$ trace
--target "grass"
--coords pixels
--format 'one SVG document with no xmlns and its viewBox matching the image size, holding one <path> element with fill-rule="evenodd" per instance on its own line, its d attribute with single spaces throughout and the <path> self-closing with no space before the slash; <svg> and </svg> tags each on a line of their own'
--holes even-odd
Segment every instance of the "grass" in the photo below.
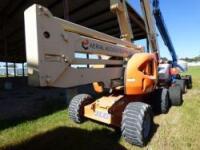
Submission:
<svg viewBox="0 0 200 150">
<path fill-rule="evenodd" d="M 117 150 L 126 149 L 131 150 L 140 149 L 127 143 L 117 134 L 111 129 L 103 125 L 88 121 L 80 125 L 73 123 L 67 116 L 67 110 L 62 110 L 41 118 L 31 121 L 27 121 L 0 131 L 0 149 L 10 150 L 11 149 L 27 150 L 32 149 L 46 149 L 50 150 L 57 149 L 97 149 L 101 150 L 106 149 L 110 150 L 113 149 Z M 154 121 L 157 127 L 156 131 L 147 146 L 141 149 L 165 150 L 181 149 L 186 150 L 192 149 L 197 150 L 200 148 L 200 141 L 199 143 L 200 134 L 200 67 L 193 67 L 189 69 L 188 74 L 192 74 L 193 78 L 193 89 L 188 91 L 184 98 L 184 104 L 180 107 L 172 107 L 168 114 L 156 116 L 154 119 Z"/>
</svg>

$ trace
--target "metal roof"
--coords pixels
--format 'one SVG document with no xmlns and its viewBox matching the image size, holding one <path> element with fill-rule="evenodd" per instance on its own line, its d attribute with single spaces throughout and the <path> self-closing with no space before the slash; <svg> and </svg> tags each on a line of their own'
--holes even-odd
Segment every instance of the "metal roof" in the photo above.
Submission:
<svg viewBox="0 0 200 150">
<path fill-rule="evenodd" d="M 53 14 L 58 17 L 67 19 L 71 21 L 79 24 L 108 34 L 116 37 L 120 37 L 120 32 L 118 24 L 116 15 L 110 11 L 110 0 L 14 0 L 16 1 L 10 0 L 0 0 L 0 61 L 21 62 L 25 62 L 26 60 L 25 54 L 24 19 L 23 14 L 25 9 L 35 3 L 42 5 L 50 9 Z M 129 15 L 131 22 L 134 34 L 134 40 L 141 39 L 146 37 L 145 25 L 143 20 L 133 8 L 127 3 Z M 7 52 L 5 49 L 5 43 L 7 43 Z M 4 39 L 5 35 L 7 40 Z"/>
</svg>

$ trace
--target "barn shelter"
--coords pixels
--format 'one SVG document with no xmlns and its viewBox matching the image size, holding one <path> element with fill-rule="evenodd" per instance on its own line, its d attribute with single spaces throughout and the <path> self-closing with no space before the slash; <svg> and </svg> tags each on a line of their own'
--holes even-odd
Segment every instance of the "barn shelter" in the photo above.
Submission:
<svg viewBox="0 0 200 150">
<path fill-rule="evenodd" d="M 48 8 L 52 13 L 53 15 L 58 17 L 81 25 L 110 35 L 116 37 L 120 37 L 120 31 L 116 15 L 110 11 L 110 0 L 13 0 L 2 0 L 0 3 L 0 60 L 1 64 L 0 73 L 0 88 L 2 89 L 0 95 L 0 119 L 12 118 L 14 114 L 15 118 L 26 116 L 24 117 L 30 116 L 30 113 L 39 113 L 38 109 L 43 109 L 41 103 L 48 103 L 44 100 L 50 99 L 48 98 L 56 99 L 56 103 L 59 103 L 59 99 L 63 99 L 60 102 L 62 105 L 65 96 L 64 91 L 55 89 L 51 89 L 50 92 L 45 89 L 38 89 L 30 87 L 27 85 L 26 69 L 25 37 L 24 26 L 24 10 L 30 6 L 36 3 Z M 134 36 L 134 40 L 138 40 L 146 38 L 145 24 L 142 18 L 131 5 L 127 3 L 128 13 L 130 20 Z M 88 89 L 85 87 L 78 88 L 80 93 Z M 23 110 L 24 111 L 20 111 L 22 106 L 22 101 L 25 106 Z M 5 114 L 5 111 L 10 111 Z M 34 109 L 32 108 L 34 105 Z"/>
<path fill-rule="evenodd" d="M 7 0 L 0 3 L 0 42 L 0 61 L 5 62 L 23 63 L 26 62 L 25 45 L 24 20 L 24 10 L 30 6 L 35 3 L 40 4 L 48 8 L 53 14 L 53 15 L 70 21 L 93 29 L 116 37 L 120 37 L 120 31 L 116 15 L 110 11 L 110 0 L 49 0 L 17 0 L 13 1 L 11 0 Z M 131 22 L 132 28 L 134 35 L 134 40 L 142 39 L 146 37 L 145 27 L 144 22 L 135 10 L 127 3 L 128 12 Z"/>
</svg>

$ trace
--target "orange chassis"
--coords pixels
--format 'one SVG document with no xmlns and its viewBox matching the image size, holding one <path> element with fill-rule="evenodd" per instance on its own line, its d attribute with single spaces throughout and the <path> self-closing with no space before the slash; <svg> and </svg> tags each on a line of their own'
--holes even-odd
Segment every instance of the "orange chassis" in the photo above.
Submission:
<svg viewBox="0 0 200 150">
<path fill-rule="evenodd" d="M 128 61 L 124 75 L 124 84 L 123 88 L 115 89 L 114 90 L 114 94 L 108 96 L 104 96 L 98 99 L 92 103 L 88 105 L 84 106 L 84 117 L 92 119 L 106 124 L 111 125 L 118 127 L 120 127 L 121 124 L 122 114 L 124 110 L 128 103 L 138 101 L 145 101 L 145 103 L 149 103 L 147 100 L 156 87 L 158 77 L 157 70 L 157 62 L 156 55 L 154 54 L 143 53 L 140 53 L 133 55 L 131 59 Z M 94 88 L 97 92 L 102 91 L 99 89 L 103 89 L 104 88 L 100 88 L 99 84 L 95 83 L 94 85 L 93 83 Z"/>
</svg>

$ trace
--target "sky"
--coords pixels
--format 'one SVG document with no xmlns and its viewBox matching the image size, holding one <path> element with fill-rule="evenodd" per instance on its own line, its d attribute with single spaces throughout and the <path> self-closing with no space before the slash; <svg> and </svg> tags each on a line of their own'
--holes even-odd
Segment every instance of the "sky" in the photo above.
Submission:
<svg viewBox="0 0 200 150">
<path fill-rule="evenodd" d="M 200 55 L 200 0 L 160 0 L 160 6 L 167 28 L 178 56 L 180 58 L 190 57 L 194 57 Z M 167 49 L 162 40 L 160 34 L 158 37 L 158 41 L 161 54 L 162 58 L 163 57 L 171 58 Z M 135 8 L 142 16 L 139 1 L 141 0 L 128 0 L 128 1 L 134 9 Z M 145 44 L 144 40 L 139 42 L 139 44 Z"/>
</svg>

